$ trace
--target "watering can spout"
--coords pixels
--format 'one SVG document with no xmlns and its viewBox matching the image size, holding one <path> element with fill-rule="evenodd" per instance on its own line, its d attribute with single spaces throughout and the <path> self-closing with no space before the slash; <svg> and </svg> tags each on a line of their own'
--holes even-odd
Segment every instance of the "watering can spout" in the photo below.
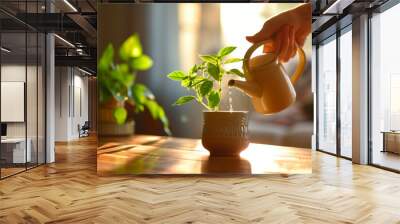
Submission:
<svg viewBox="0 0 400 224">
<path fill-rule="evenodd" d="M 228 85 L 236 87 L 240 89 L 248 95 L 252 97 L 256 97 L 258 98 L 262 96 L 262 91 L 259 85 L 258 84 L 253 82 L 248 81 L 232 80 L 229 80 Z"/>
</svg>

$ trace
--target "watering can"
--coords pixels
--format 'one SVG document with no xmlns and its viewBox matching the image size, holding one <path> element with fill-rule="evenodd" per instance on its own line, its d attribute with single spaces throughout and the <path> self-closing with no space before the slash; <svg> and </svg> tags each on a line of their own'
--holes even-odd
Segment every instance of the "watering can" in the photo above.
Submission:
<svg viewBox="0 0 400 224">
<path fill-rule="evenodd" d="M 263 54 L 250 59 L 251 56 L 256 49 L 266 43 L 266 41 L 255 44 L 248 49 L 243 60 L 243 69 L 246 81 L 236 80 L 230 80 L 228 83 L 229 86 L 234 86 L 240 89 L 252 98 L 252 102 L 255 110 L 260 113 L 265 114 L 272 114 L 277 113 L 285 109 L 295 102 L 296 98 L 296 93 L 293 85 L 295 84 L 303 72 L 306 60 L 304 51 L 299 47 L 297 47 L 297 53 L 299 56 L 299 61 L 294 73 L 290 79 L 281 63 L 278 63 L 276 54 L 272 53 Z"/>
</svg>

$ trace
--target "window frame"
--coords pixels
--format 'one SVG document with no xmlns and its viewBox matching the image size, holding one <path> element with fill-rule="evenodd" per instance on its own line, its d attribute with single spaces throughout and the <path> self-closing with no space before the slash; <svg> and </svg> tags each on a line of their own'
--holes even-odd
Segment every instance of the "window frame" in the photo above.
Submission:
<svg viewBox="0 0 400 224">
<path fill-rule="evenodd" d="M 352 23 L 350 23 L 341 28 L 336 30 L 337 31 L 324 39 L 319 41 L 315 44 L 316 54 L 316 86 L 316 101 L 315 99 L 316 107 L 315 115 L 316 117 L 316 151 L 322 152 L 331 155 L 346 159 L 347 160 L 351 160 L 353 158 L 342 155 L 341 151 L 341 130 L 340 107 L 341 100 L 340 93 L 341 70 L 340 63 L 340 37 L 348 32 L 352 32 Z M 327 43 L 331 41 L 336 41 L 336 62 L 335 60 L 336 66 L 336 149 L 335 153 L 330 152 L 326 150 L 320 148 L 319 137 L 320 130 L 319 129 L 319 112 L 320 108 L 319 95 L 319 58 L 320 60 L 319 52 L 319 48 L 322 43 Z"/>
<path fill-rule="evenodd" d="M 379 14 L 383 13 L 388 10 L 397 5 L 400 4 L 399 0 L 389 0 L 376 8 L 367 11 L 368 17 L 368 30 L 367 34 L 368 44 L 368 50 L 367 65 L 368 63 L 367 74 L 368 84 L 367 88 L 368 96 L 367 95 L 368 101 L 368 106 L 367 104 L 368 109 L 367 113 L 368 121 L 368 150 L 367 155 L 368 165 L 379 168 L 385 170 L 397 173 L 400 173 L 400 170 L 381 165 L 373 162 L 373 144 L 372 115 L 373 117 L 372 110 L 372 95 L 373 91 L 372 84 L 372 52 L 373 54 L 372 45 L 372 20 L 375 14 Z"/>
</svg>

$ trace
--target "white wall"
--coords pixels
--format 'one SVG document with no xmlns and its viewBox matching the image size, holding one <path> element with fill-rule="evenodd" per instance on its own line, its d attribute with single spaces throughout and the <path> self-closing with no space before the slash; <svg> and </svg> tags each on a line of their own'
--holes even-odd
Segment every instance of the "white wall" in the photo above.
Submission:
<svg viewBox="0 0 400 224">
<path fill-rule="evenodd" d="M 35 67 L 31 66 L 25 67 L 25 63 L 24 65 L 12 64 L 1 65 L 1 81 L 10 82 L 18 81 L 19 82 L 24 82 L 26 83 L 25 77 L 26 73 L 26 68 L 29 74 L 30 73 L 35 69 Z M 7 137 L 25 137 L 25 122 L 10 122 L 12 123 L 7 123 Z M 27 96 L 33 96 L 33 94 L 36 96 L 36 90 L 34 93 L 27 93 Z M 7 110 L 7 108 L 1 108 L 1 110 Z M 29 116 L 27 120 L 31 120 Z M 36 69 L 35 72 L 36 74 Z"/>
<path fill-rule="evenodd" d="M 88 121 L 88 77 L 86 76 L 80 76 L 84 74 L 78 71 L 78 75 L 76 74 L 77 70 L 74 70 L 75 73 L 74 78 L 74 93 L 73 91 L 74 96 L 72 96 L 74 100 L 74 107 L 72 110 L 73 114 L 72 112 L 71 127 L 72 127 L 71 132 L 72 138 L 77 138 L 79 137 L 78 128 L 77 128 L 79 124 L 83 125 L 85 121 Z"/>
<path fill-rule="evenodd" d="M 56 67 L 55 100 L 55 141 L 68 141 L 79 138 L 78 125 L 83 125 L 85 121 L 88 121 L 88 77 L 75 68 L 67 67 Z"/>
<path fill-rule="evenodd" d="M 25 82 L 26 69 L 25 65 L 11 64 L 7 65 L 2 65 L 1 68 L 1 81 L 12 81 Z M 7 137 L 25 137 L 25 122 L 14 122 L 12 123 L 7 123 Z M 7 108 L 1 108 L 1 110 L 7 110 Z M 28 70 L 32 69 L 28 66 Z"/>
<path fill-rule="evenodd" d="M 70 84 L 69 69 L 66 67 L 56 67 L 55 70 L 55 114 L 54 112 L 55 120 L 55 141 L 67 141 L 69 137 L 68 138 L 69 128 L 68 122 L 69 112 L 69 106 L 68 101 L 70 100 L 68 95 L 69 91 L 69 82 Z"/>
</svg>

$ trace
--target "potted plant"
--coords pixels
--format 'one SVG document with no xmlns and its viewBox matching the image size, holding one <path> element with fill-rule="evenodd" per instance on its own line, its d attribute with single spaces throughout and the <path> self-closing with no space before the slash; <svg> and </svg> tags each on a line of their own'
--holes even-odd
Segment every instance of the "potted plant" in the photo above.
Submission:
<svg viewBox="0 0 400 224">
<path fill-rule="evenodd" d="M 162 123 L 165 131 L 169 136 L 170 132 L 168 125 L 168 120 L 163 108 L 157 103 L 154 96 L 148 88 L 144 85 L 136 82 L 136 76 L 138 72 L 147 70 L 152 67 L 153 61 L 148 55 L 143 54 L 142 47 L 138 35 L 134 34 L 127 38 L 122 44 L 119 49 L 119 63 L 115 62 L 114 48 L 111 43 L 107 46 L 99 60 L 98 67 L 99 95 L 100 100 L 99 131 L 99 135 L 130 135 L 134 133 L 134 125 L 133 114 L 143 112 L 147 107 L 153 119 L 159 119 Z"/>
<path fill-rule="evenodd" d="M 218 53 L 214 55 L 200 55 L 201 63 L 193 66 L 188 72 L 178 71 L 171 72 L 168 76 L 171 80 L 178 81 L 183 87 L 188 89 L 192 94 L 180 97 L 176 101 L 173 105 L 182 105 L 190 102 L 195 101 L 201 105 L 207 110 L 203 112 L 204 122 L 202 136 L 202 144 L 208 150 L 212 156 L 238 156 L 240 152 L 248 146 L 249 142 L 247 132 L 248 119 L 247 112 L 241 111 L 221 111 L 220 106 L 222 90 L 222 80 L 225 75 L 230 74 L 244 77 L 243 72 L 238 69 L 227 69 L 225 65 L 233 63 L 242 62 L 241 58 L 227 58 L 237 48 L 233 46 L 221 48 Z"/>
</svg>

